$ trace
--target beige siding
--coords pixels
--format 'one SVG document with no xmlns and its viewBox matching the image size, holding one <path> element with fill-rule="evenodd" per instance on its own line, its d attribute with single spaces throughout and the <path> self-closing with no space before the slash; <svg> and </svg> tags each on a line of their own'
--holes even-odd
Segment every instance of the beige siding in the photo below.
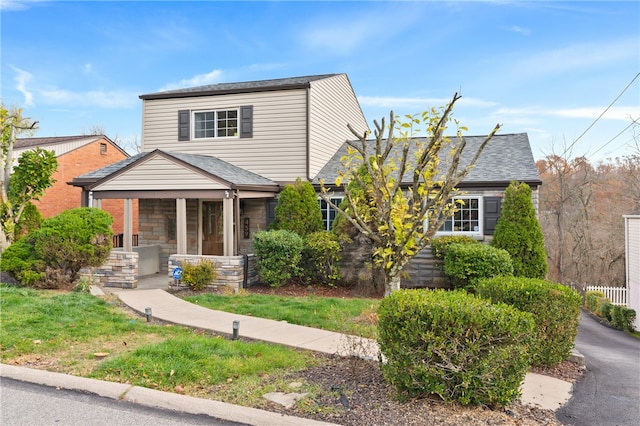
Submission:
<svg viewBox="0 0 640 426">
<path fill-rule="evenodd" d="M 310 178 L 314 178 L 321 169 L 345 141 L 355 139 L 354 135 L 347 129 L 347 123 L 359 132 L 365 131 L 368 127 L 348 78 L 344 73 L 330 78 L 311 82 L 310 135 Z"/>
<path fill-rule="evenodd" d="M 280 91 L 156 100 L 145 100 L 143 107 L 143 152 L 157 149 L 195 154 L 212 155 L 238 166 L 276 181 L 293 181 L 298 177 L 304 177 L 306 173 L 306 90 L 285 90 Z M 203 110 L 240 107 L 244 105 L 253 105 L 253 138 L 212 139 L 204 140 L 178 141 L 178 111 L 187 109 L 192 110 Z"/>
<path fill-rule="evenodd" d="M 145 162 L 94 188 L 95 191 L 123 190 L 173 190 L 196 189 L 228 189 L 225 185 L 208 178 L 194 171 L 176 164 L 163 157 L 158 156 L 154 156 Z"/>
</svg>

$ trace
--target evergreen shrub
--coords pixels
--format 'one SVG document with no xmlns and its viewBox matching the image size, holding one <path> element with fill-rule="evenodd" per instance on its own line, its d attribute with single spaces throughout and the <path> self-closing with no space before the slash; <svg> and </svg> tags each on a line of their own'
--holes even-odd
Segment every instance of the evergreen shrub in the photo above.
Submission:
<svg viewBox="0 0 640 426">
<path fill-rule="evenodd" d="M 287 230 L 295 233 L 302 237 L 304 237 L 311 233 L 323 230 L 323 223 L 321 210 L 317 195 L 311 183 L 306 181 L 303 183 L 299 177 L 293 185 L 286 185 L 279 195 L 278 202 L 275 208 L 275 219 L 271 226 L 271 230 Z"/>
<path fill-rule="evenodd" d="M 634 323 L 636 316 L 636 311 L 632 309 L 623 306 L 611 305 L 611 317 L 610 321 L 613 326 L 622 330 L 630 332 L 634 330 Z"/>
<path fill-rule="evenodd" d="M 276 230 L 274 231 L 261 231 L 256 233 L 253 240 L 253 245 L 257 260 L 258 273 L 262 281 L 272 287 L 278 287 L 284 285 L 290 279 L 298 274 L 302 250 L 304 245 L 303 240 L 299 235 L 294 232 L 283 230 Z"/>
<path fill-rule="evenodd" d="M 529 367 L 528 348 L 534 325 L 531 315 L 504 304 L 495 304 L 460 290 L 449 291 L 439 290 L 400 290 L 383 299 L 378 310 L 378 342 L 386 361 L 381 367 L 385 379 L 396 391 L 400 399 L 437 395 L 445 401 L 456 401 L 464 405 L 506 405 L 519 398 L 521 384 Z"/>
<path fill-rule="evenodd" d="M 505 249 L 511 256 L 514 270 L 513 275 L 541 279 L 545 278 L 548 267 L 546 260 L 546 253 L 544 245 L 544 237 L 533 205 L 531 188 L 525 183 L 512 182 L 506 190 L 501 212 L 495 230 L 491 245 L 497 248 Z"/>
<path fill-rule="evenodd" d="M 41 226 L 14 243 L 3 252 L 1 267 L 26 285 L 41 288 L 59 288 L 70 287 L 78 278 L 80 269 L 101 266 L 107 259 L 112 248 L 112 233 L 111 226 L 113 219 L 107 212 L 94 208 L 78 208 L 65 211 L 58 215 L 42 222 Z"/>
<path fill-rule="evenodd" d="M 568 358 L 571 353 L 577 333 L 580 310 L 582 300 L 580 294 L 566 286 L 539 279 L 519 277 L 495 277 L 479 281 L 476 286 L 476 294 L 495 303 L 505 303 L 513 306 L 518 309 L 532 314 L 535 322 L 535 342 L 532 348 L 531 359 L 532 365 L 555 365 Z"/>
<path fill-rule="evenodd" d="M 307 283 L 316 283 L 330 285 L 335 285 L 340 278 L 340 271 L 339 266 L 341 247 L 338 241 L 338 237 L 330 231 L 319 231 L 309 234 L 304 240 L 304 247 L 302 253 L 302 271 L 303 277 Z"/>
<path fill-rule="evenodd" d="M 461 244 L 477 244 L 480 242 L 471 237 L 462 235 L 449 235 L 447 236 L 442 236 L 433 238 L 430 244 L 432 251 L 433 255 L 438 259 L 444 259 L 446 252 L 446 250 L 449 245 L 458 243 Z"/>
<path fill-rule="evenodd" d="M 493 247 L 483 244 L 465 244 L 456 243 L 447 245 L 444 261 L 444 273 L 451 281 L 453 288 L 464 288 L 471 291 L 479 279 L 503 275 L 513 275 L 513 268 L 509 254 L 504 250 Z"/>
</svg>

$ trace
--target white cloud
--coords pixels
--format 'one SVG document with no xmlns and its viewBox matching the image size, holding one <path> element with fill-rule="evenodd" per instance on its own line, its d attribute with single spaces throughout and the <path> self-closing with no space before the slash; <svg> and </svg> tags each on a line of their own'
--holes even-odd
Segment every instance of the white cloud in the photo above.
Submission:
<svg viewBox="0 0 640 426">
<path fill-rule="evenodd" d="M 510 27 L 508 27 L 507 30 L 513 32 L 527 36 L 532 34 L 532 32 L 530 29 L 521 27 L 516 25 Z"/>
<path fill-rule="evenodd" d="M 28 72 L 14 66 L 10 64 L 10 67 L 17 73 L 14 79 L 16 82 L 16 88 L 19 92 L 23 94 L 24 98 L 24 107 L 32 107 L 34 104 L 34 97 L 32 92 L 27 89 L 27 83 L 33 78 L 32 74 Z"/>
<path fill-rule="evenodd" d="M 635 38 L 622 40 L 597 43 L 587 43 L 571 45 L 528 55 L 526 59 L 517 62 L 515 71 L 519 74 L 521 79 L 524 75 L 533 75 L 537 77 L 546 74 L 565 73 L 576 70 L 582 70 L 603 65 L 609 66 L 613 63 L 637 57 L 639 42 Z"/>
<path fill-rule="evenodd" d="M 595 119 L 599 117 L 606 108 L 602 107 L 562 108 L 558 109 L 538 107 L 514 108 L 500 108 L 495 113 L 496 116 L 519 116 L 523 117 L 528 116 L 548 116 L 566 118 L 584 118 Z M 632 116 L 634 119 L 640 116 L 640 108 L 637 106 L 633 107 L 627 106 L 613 106 L 603 115 L 602 120 L 623 120 L 630 121 Z"/>
<path fill-rule="evenodd" d="M 44 103 L 60 106 L 84 107 L 91 106 L 108 109 L 131 108 L 137 106 L 138 97 L 136 93 L 121 91 L 92 90 L 84 92 L 74 92 L 62 89 L 55 88 L 41 91 L 39 93 Z"/>
<path fill-rule="evenodd" d="M 38 3 L 44 0 L 2 0 L 0 3 L 0 10 L 5 11 L 19 11 L 28 9 L 32 3 Z"/>
<path fill-rule="evenodd" d="M 184 79 L 177 82 L 169 83 L 162 87 L 159 91 L 165 91 L 206 85 L 220 83 L 223 72 L 219 68 L 208 73 L 196 75 L 193 77 L 188 79 Z"/>
</svg>

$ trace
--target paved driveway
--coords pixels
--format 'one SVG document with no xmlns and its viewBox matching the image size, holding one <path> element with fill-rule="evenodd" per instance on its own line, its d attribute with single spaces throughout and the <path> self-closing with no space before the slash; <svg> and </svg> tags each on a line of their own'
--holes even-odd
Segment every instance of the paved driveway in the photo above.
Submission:
<svg viewBox="0 0 640 426">
<path fill-rule="evenodd" d="M 568 403 L 557 412 L 557 419 L 567 425 L 584 426 L 601 426 L 606 425 L 627 426 L 637 426 L 640 422 L 640 340 L 622 332 L 603 325 L 591 316 L 582 312 L 575 347 L 584 355 L 587 369 L 585 376 L 575 386 L 573 395 Z"/>
</svg>

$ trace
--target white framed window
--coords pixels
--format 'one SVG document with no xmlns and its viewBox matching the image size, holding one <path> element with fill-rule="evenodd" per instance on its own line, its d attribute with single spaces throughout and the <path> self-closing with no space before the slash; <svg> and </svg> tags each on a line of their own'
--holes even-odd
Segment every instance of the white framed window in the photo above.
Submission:
<svg viewBox="0 0 640 426">
<path fill-rule="evenodd" d="M 337 212 L 334 208 L 323 199 L 319 199 L 320 207 L 322 214 L 323 222 L 325 230 L 330 230 L 333 222 L 336 216 Z M 336 205 L 339 205 L 342 201 L 344 197 L 334 197 L 329 200 Z"/>
<path fill-rule="evenodd" d="M 472 235 L 482 235 L 483 211 L 482 200 L 482 196 L 460 196 L 453 199 L 457 206 L 457 210 L 453 216 L 447 218 L 437 233 L 439 235 L 451 234 Z"/>
<path fill-rule="evenodd" d="M 238 109 L 224 109 L 226 110 L 193 111 L 193 136 L 196 139 L 211 138 L 221 138 L 238 137 L 238 118 L 239 116 Z"/>
</svg>

